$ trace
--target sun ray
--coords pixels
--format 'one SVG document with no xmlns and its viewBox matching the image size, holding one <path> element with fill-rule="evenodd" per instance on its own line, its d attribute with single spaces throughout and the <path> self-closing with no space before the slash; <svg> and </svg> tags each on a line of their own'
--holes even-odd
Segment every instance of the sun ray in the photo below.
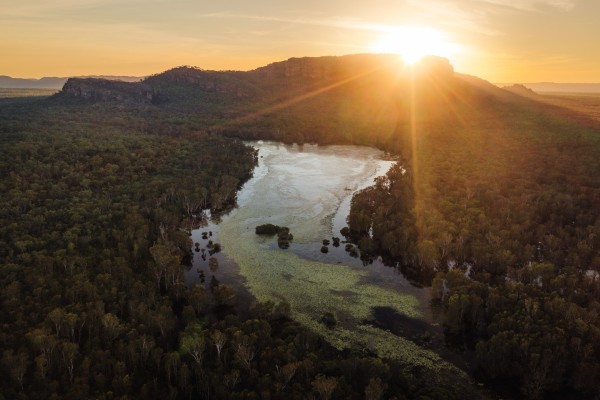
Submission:
<svg viewBox="0 0 600 400">
<path fill-rule="evenodd" d="M 213 129 L 223 128 L 237 125 L 265 115 L 287 108 L 318 95 L 369 75 L 390 66 L 390 64 L 395 63 L 401 64 L 400 60 L 393 62 L 389 62 L 383 63 L 367 70 L 329 84 L 325 86 L 317 88 L 311 91 L 304 93 L 281 102 L 276 103 L 259 110 L 241 116 L 211 127 Z"/>
<path fill-rule="evenodd" d="M 398 26 L 381 28 L 382 34 L 377 41 L 370 46 L 371 51 L 378 53 L 392 53 L 401 55 L 404 61 L 409 64 L 415 64 L 424 57 L 430 55 L 435 55 L 449 58 L 457 53 L 458 47 L 457 45 L 449 41 L 444 33 L 434 29 L 422 27 Z"/>
</svg>

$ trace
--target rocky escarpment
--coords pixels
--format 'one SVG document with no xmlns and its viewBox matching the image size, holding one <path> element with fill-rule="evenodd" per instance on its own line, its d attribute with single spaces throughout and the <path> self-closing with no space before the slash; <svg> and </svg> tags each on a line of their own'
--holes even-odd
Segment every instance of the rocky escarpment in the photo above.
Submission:
<svg viewBox="0 0 600 400">
<path fill-rule="evenodd" d="M 148 84 L 136 82 L 134 83 L 102 79 L 88 78 L 70 78 L 63 87 L 61 94 L 87 100 L 98 101 L 124 101 L 138 103 L 151 103 L 156 95 L 155 89 Z"/>
<path fill-rule="evenodd" d="M 291 58 L 284 61 L 272 63 L 266 66 L 258 68 L 247 73 L 250 79 L 267 85 L 274 84 L 308 84 L 312 82 L 340 80 L 363 74 L 376 69 L 388 69 L 397 71 L 402 62 L 397 55 L 360 55 Z"/>
<path fill-rule="evenodd" d="M 391 71 L 398 73 L 405 65 L 399 56 L 394 54 L 356 54 L 358 55 L 315 57 L 291 58 L 287 60 L 273 63 L 249 72 L 249 74 L 262 79 L 296 79 L 302 81 L 336 79 L 355 76 L 365 73 L 379 71 L 377 72 Z M 440 75 L 451 76 L 454 72 L 453 68 L 447 59 L 434 56 L 424 58 L 419 64 L 417 70 Z"/>
<path fill-rule="evenodd" d="M 256 96 L 256 89 L 244 79 L 246 74 L 240 71 L 209 71 L 194 67 L 184 66 L 171 69 L 159 74 L 151 76 L 145 79 L 144 83 L 148 84 L 156 88 L 162 88 L 166 86 L 177 85 L 182 85 L 197 89 L 204 92 L 217 94 L 229 98 L 247 98 Z"/>
<path fill-rule="evenodd" d="M 91 79 L 71 78 L 65 83 L 61 95 L 95 101 L 114 101 L 140 103 L 151 103 L 157 105 L 174 105 L 199 109 L 210 109 L 226 103 L 245 103 L 249 101 L 284 98 L 320 88 L 335 87 L 348 83 L 357 87 L 361 86 L 361 90 L 377 93 L 388 90 L 393 83 L 411 76 L 408 72 L 413 70 L 424 84 L 429 81 L 436 86 L 440 82 L 451 83 L 454 79 L 454 71 L 448 60 L 437 57 L 427 57 L 413 69 L 409 69 L 396 54 L 359 54 L 358 55 L 340 56 L 291 58 L 285 61 L 273 63 L 251 71 L 211 71 L 189 66 L 177 67 L 149 77 L 140 82 L 131 83 L 101 79 Z"/>
<path fill-rule="evenodd" d="M 266 66 L 256 69 L 250 73 L 264 79 L 298 78 L 305 79 L 326 79 L 339 74 L 342 66 L 340 61 L 341 57 L 322 57 L 316 58 L 312 57 L 294 58 L 279 62 L 272 63 Z"/>
</svg>

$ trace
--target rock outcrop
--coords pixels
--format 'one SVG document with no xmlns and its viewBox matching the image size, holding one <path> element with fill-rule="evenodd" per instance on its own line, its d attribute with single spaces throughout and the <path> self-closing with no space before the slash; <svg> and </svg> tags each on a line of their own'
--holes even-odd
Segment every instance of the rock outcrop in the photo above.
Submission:
<svg viewBox="0 0 600 400">
<path fill-rule="evenodd" d="M 185 66 L 177 67 L 156 75 L 151 76 L 145 79 L 144 82 L 154 87 L 158 88 L 173 84 L 186 85 L 200 90 L 206 92 L 219 94 L 231 98 L 240 98 L 253 97 L 255 94 L 253 88 L 244 81 L 245 73 L 240 71 L 207 71 L 195 67 Z"/>
<path fill-rule="evenodd" d="M 529 88 L 521 84 L 512 84 L 514 85 L 502 87 L 504 88 L 503 89 L 524 97 L 534 98 L 539 96 L 536 92 Z"/>
<path fill-rule="evenodd" d="M 247 73 L 260 79 L 273 80 L 310 81 L 320 80 L 337 79 L 347 76 L 351 76 L 381 66 L 391 66 L 395 67 L 402 63 L 397 55 L 380 55 L 370 54 L 366 55 L 358 54 L 359 55 L 314 57 L 292 58 L 284 61 L 272 63 L 266 66 L 258 68 Z"/>
<path fill-rule="evenodd" d="M 136 82 L 134 83 L 110 80 L 90 78 L 70 78 L 65 84 L 61 92 L 62 94 L 87 100 L 98 101 L 124 101 L 136 103 L 151 103 L 155 97 L 156 93 L 152 86 L 142 83 Z"/>
<path fill-rule="evenodd" d="M 348 84 L 346 90 L 349 94 L 354 86 L 354 94 L 369 92 L 377 93 L 387 91 L 400 80 L 414 77 L 411 71 L 415 72 L 425 86 L 428 82 L 433 86 L 438 86 L 443 81 L 447 87 L 454 81 L 454 71 L 447 59 L 436 57 L 426 57 L 413 69 L 406 66 L 398 55 L 388 54 L 357 54 L 359 55 L 292 58 L 285 61 L 273 63 L 251 71 L 209 71 L 187 66 L 177 67 L 134 83 L 96 79 L 71 78 L 65 84 L 61 93 L 64 95 L 94 101 L 115 101 L 141 104 L 148 103 L 177 105 L 183 107 L 216 107 L 230 102 L 237 103 L 260 99 L 277 100 L 315 90 L 322 91 Z M 437 96 L 437 92 L 431 91 L 433 96 Z"/>
</svg>

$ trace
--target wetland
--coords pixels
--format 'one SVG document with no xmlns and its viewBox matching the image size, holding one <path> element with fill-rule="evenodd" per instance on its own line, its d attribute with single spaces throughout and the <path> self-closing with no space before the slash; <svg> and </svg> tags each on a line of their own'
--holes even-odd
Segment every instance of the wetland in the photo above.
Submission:
<svg viewBox="0 0 600 400">
<path fill-rule="evenodd" d="M 444 342 L 441 328 L 431 307 L 429 289 L 415 286 L 405 279 L 397 267 L 384 265 L 380 258 L 366 261 L 345 249 L 355 246 L 347 243 L 339 231 L 345 226 L 352 196 L 355 192 L 373 184 L 375 178 L 384 175 L 395 162 L 386 158 L 382 151 L 367 147 L 351 146 L 284 145 L 276 142 L 257 141 L 247 143 L 258 150 L 258 164 L 251 179 L 238 192 L 237 207 L 227 214 L 210 220 L 206 225 L 192 232 L 192 240 L 206 246 L 209 240 L 221 244 L 221 252 L 211 255 L 218 260 L 219 268 L 210 268 L 207 256 L 196 251 L 192 270 L 188 271 L 187 282 L 198 281 L 199 272 L 207 285 L 213 274 L 219 282 L 233 285 L 241 296 L 240 302 L 251 301 L 252 297 L 260 301 L 289 301 L 293 318 L 310 329 L 322 335 L 338 349 L 365 349 L 386 357 L 431 365 L 439 361 L 438 355 L 427 349 Z M 275 236 L 255 234 L 255 228 L 263 223 L 288 227 L 293 236 L 288 248 L 281 249 Z M 333 317 L 333 323 L 323 323 L 324 316 Z"/>
</svg>

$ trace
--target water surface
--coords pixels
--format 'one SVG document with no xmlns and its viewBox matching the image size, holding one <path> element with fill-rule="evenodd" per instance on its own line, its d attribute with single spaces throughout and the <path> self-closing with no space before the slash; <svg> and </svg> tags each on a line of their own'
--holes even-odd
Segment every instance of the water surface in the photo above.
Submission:
<svg viewBox="0 0 600 400">
<path fill-rule="evenodd" d="M 382 151 L 366 147 L 347 146 L 286 145 L 261 141 L 251 143 L 259 152 L 259 163 L 252 177 L 238 193 L 238 206 L 217 225 L 210 225 L 214 239 L 222 244 L 222 252 L 217 255 L 220 265 L 214 276 L 244 287 L 259 300 L 285 300 L 290 303 L 293 317 L 307 327 L 319 333 L 337 348 L 359 347 L 367 348 L 381 355 L 402 359 L 412 364 L 435 366 L 445 365 L 436 354 L 417 345 L 412 341 L 393 333 L 380 320 L 382 316 L 394 315 L 401 324 L 417 321 L 431 322 L 428 290 L 414 287 L 394 268 L 383 266 L 380 261 L 364 266 L 360 259 L 351 257 L 345 252 L 343 242 L 339 248 L 329 245 L 327 255 L 320 252 L 323 239 L 331 240 L 333 236 L 341 237 L 339 231 L 345 224 L 352 194 L 357 190 L 371 185 L 376 177 L 385 174 L 393 162 L 384 160 Z M 288 250 L 279 249 L 275 237 L 256 236 L 254 227 L 266 223 L 289 227 L 295 239 Z M 334 314 L 339 323 L 331 330 L 319 321 L 326 312 Z M 194 268 L 205 269 L 207 282 L 211 275 L 196 253 Z M 207 231 L 207 227 L 193 233 L 197 239 L 201 231 Z"/>
</svg>

